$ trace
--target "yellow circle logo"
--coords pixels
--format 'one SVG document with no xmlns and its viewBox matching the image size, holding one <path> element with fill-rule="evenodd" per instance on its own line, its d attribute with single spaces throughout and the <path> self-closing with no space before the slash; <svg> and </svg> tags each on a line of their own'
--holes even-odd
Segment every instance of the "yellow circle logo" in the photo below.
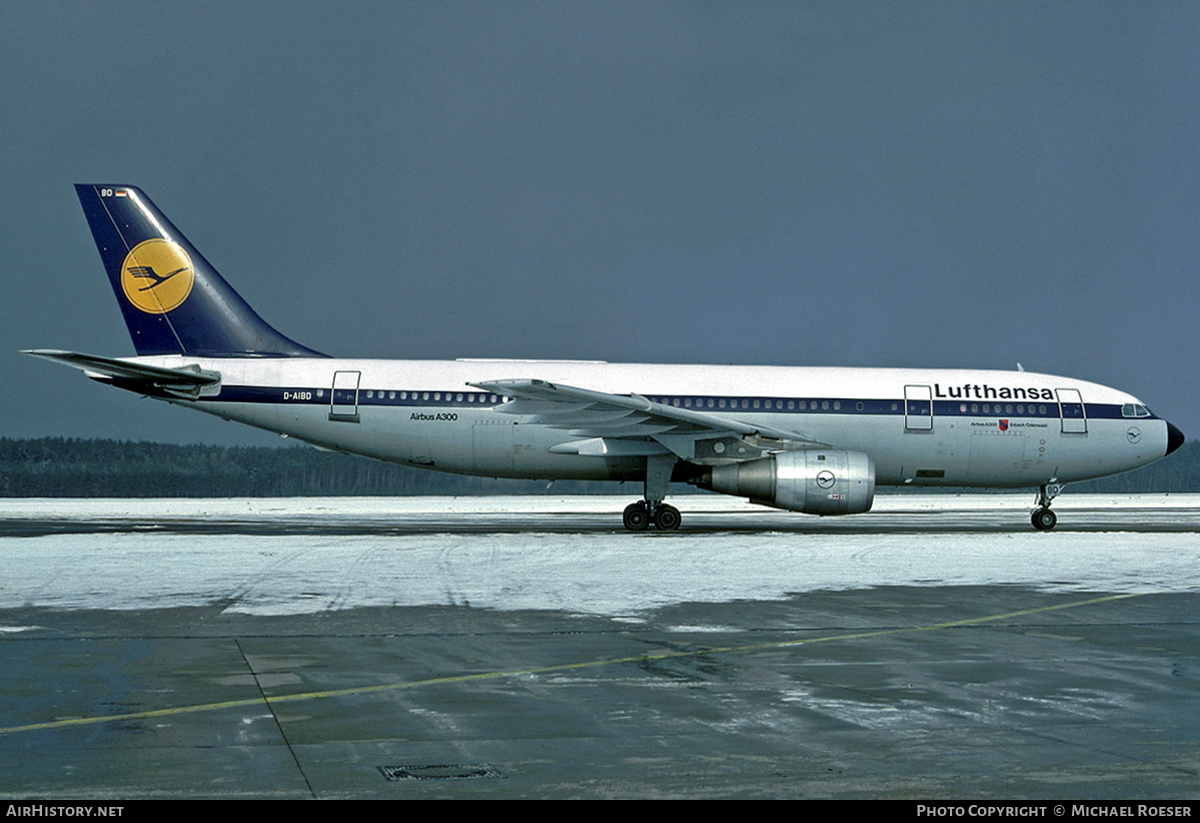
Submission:
<svg viewBox="0 0 1200 823">
<path fill-rule="evenodd" d="M 169 240 L 156 238 L 142 242 L 129 252 L 122 267 L 121 282 L 125 296 L 135 307 L 144 312 L 154 314 L 163 314 L 176 308 L 184 302 L 190 293 L 194 280 L 194 271 L 189 257 L 183 248 Z"/>
</svg>

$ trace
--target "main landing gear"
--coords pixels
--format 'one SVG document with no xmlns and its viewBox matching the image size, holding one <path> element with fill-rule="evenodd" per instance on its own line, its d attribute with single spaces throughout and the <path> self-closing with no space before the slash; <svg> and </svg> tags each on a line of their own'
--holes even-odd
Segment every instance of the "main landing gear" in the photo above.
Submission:
<svg viewBox="0 0 1200 823">
<path fill-rule="evenodd" d="M 1049 484 L 1040 486 L 1040 491 L 1036 501 L 1036 507 L 1031 514 L 1031 523 L 1036 530 L 1043 531 L 1048 531 L 1054 528 L 1057 522 L 1057 517 L 1050 507 L 1052 501 L 1062 490 L 1063 484 Z"/>
<path fill-rule="evenodd" d="M 661 502 L 656 505 L 646 499 L 631 504 L 624 509 L 623 520 L 625 528 L 631 531 L 645 531 L 652 522 L 659 530 L 668 531 L 677 529 L 681 521 L 681 516 L 679 510 L 672 506 Z"/>
<path fill-rule="evenodd" d="M 623 520 L 625 528 L 631 531 L 644 531 L 652 524 L 661 531 L 671 531 L 679 528 L 681 517 L 679 510 L 672 506 L 663 502 L 677 458 L 672 455 L 655 455 L 647 458 L 646 474 L 643 500 L 631 504 L 624 509 Z"/>
</svg>

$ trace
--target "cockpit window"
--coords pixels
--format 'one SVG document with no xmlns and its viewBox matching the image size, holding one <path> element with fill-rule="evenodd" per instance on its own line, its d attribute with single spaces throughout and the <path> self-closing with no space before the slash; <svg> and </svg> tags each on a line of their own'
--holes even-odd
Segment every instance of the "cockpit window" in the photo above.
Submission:
<svg viewBox="0 0 1200 823">
<path fill-rule="evenodd" d="M 1139 418 L 1151 416 L 1151 413 L 1145 405 L 1129 403 L 1122 406 L 1122 416 L 1128 418 Z"/>
</svg>

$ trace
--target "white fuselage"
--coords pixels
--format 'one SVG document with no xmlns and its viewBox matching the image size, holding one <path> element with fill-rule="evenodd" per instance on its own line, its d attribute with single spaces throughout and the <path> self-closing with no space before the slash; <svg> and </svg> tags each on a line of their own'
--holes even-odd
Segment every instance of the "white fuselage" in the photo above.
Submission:
<svg viewBox="0 0 1200 823">
<path fill-rule="evenodd" d="M 401 361 L 317 358 L 198 358 L 170 356 L 129 358 L 133 362 L 176 368 L 194 365 L 221 374 L 220 390 L 207 390 L 197 400 L 171 399 L 176 403 L 340 451 L 450 472 L 497 477 L 629 480 L 642 476 L 647 462 L 626 448 L 563 449 L 579 436 L 498 409 L 504 399 L 472 385 L 502 380 L 536 379 L 621 395 L 637 394 L 663 404 L 798 433 L 817 442 L 867 454 L 873 459 L 880 485 L 1032 486 L 1081 480 L 1125 471 L 1154 461 L 1167 453 L 1168 426 L 1131 395 L 1094 383 L 1029 372 L 631 364 L 561 361 Z"/>
</svg>

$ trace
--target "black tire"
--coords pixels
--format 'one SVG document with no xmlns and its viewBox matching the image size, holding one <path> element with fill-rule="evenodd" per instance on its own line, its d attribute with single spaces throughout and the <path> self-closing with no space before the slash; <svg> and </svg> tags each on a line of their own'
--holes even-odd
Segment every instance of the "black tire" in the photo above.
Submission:
<svg viewBox="0 0 1200 823">
<path fill-rule="evenodd" d="M 631 531 L 643 531 L 648 528 L 650 520 L 649 513 L 644 503 L 640 502 L 636 502 L 626 507 L 623 514 L 623 520 L 625 528 Z"/>
<path fill-rule="evenodd" d="M 655 525 L 659 530 L 666 531 L 671 531 L 679 528 L 681 517 L 679 510 L 674 507 L 663 503 L 657 510 L 655 514 Z"/>
<path fill-rule="evenodd" d="M 1054 512 L 1048 508 L 1038 508 L 1031 514 L 1031 521 L 1034 528 L 1040 531 L 1048 531 L 1053 529 L 1057 522 L 1057 518 Z"/>
</svg>

